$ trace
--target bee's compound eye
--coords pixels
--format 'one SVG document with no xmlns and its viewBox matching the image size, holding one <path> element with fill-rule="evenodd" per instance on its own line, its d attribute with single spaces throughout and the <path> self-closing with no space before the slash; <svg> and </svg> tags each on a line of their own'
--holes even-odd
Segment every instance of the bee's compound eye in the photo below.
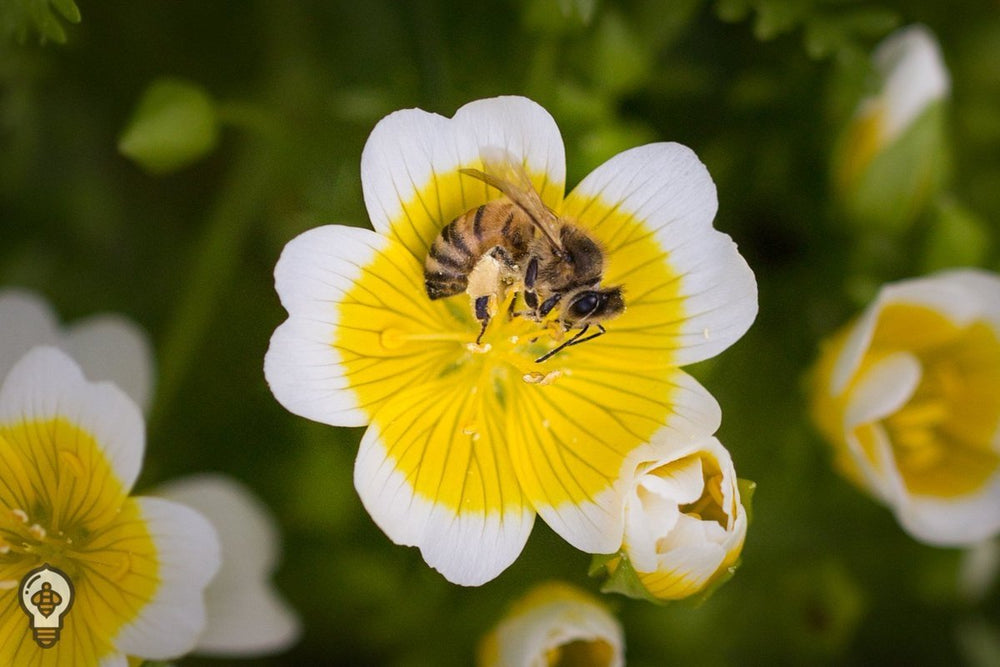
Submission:
<svg viewBox="0 0 1000 667">
<path fill-rule="evenodd" d="M 582 318 L 587 316 L 594 312 L 599 307 L 600 297 L 596 292 L 585 292 L 571 303 L 569 310 L 570 314 L 575 318 Z"/>
</svg>

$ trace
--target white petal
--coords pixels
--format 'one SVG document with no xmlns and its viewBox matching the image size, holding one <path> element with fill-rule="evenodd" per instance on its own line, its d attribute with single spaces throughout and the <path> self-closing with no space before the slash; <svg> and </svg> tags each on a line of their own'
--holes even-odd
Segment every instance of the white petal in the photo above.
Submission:
<svg viewBox="0 0 1000 667">
<path fill-rule="evenodd" d="M 104 657 L 100 660 L 99 667 L 128 667 L 129 663 L 126 655 L 122 653 L 114 653 Z"/>
<path fill-rule="evenodd" d="M 59 341 L 58 322 L 55 314 L 46 301 L 31 291 L 19 289 L 5 289 L 0 292 L 0 378 L 5 377 L 15 363 L 33 347 L 43 345 L 57 345 Z"/>
<path fill-rule="evenodd" d="M 108 382 L 90 383 L 85 379 L 79 366 L 62 351 L 51 347 L 37 347 L 24 356 L 9 373 L 0 390 L 0 422 L 9 423 L 25 420 L 45 420 L 61 417 L 90 434 L 104 453 L 125 490 L 131 489 L 140 470 L 145 444 L 144 421 L 139 409 L 131 399 L 115 385 Z"/>
<path fill-rule="evenodd" d="M 921 306 L 937 311 L 959 326 L 965 326 L 975 320 L 984 320 L 990 324 L 1000 337 L 1000 277 L 985 271 L 974 269 L 960 269 L 940 272 L 930 276 L 900 281 L 883 286 L 877 297 L 867 308 L 853 328 L 837 362 L 831 381 L 831 393 L 836 396 L 843 391 L 860 364 L 870 345 L 882 309 L 891 304 L 901 304 Z"/>
<path fill-rule="evenodd" d="M 874 64 L 884 79 L 884 87 L 881 94 L 882 104 L 885 111 L 885 141 L 889 142 L 900 134 L 930 103 L 947 95 L 950 88 L 950 77 L 945 65 L 935 36 L 923 25 L 914 25 L 893 32 L 877 48 L 873 57 Z"/>
<path fill-rule="evenodd" d="M 205 588 L 219 568 L 220 558 L 218 537 L 208 520 L 191 508 L 162 498 L 136 498 L 157 549 L 159 585 L 153 599 L 141 610 L 138 618 L 123 627 L 115 641 L 117 648 L 129 655 L 152 659 L 168 659 L 191 652 L 205 624 L 205 608 L 202 596 Z"/>
<path fill-rule="evenodd" d="M 977 602 L 983 600 L 995 585 L 1000 568 L 1000 536 L 990 539 L 984 540 L 972 546 L 962 555 L 958 575 L 958 591 L 967 602 Z"/>
<path fill-rule="evenodd" d="M 565 177 L 565 161 L 562 140 L 554 120 L 542 107 L 523 97 L 508 96 L 474 101 L 460 108 L 451 120 L 419 109 L 397 111 L 382 119 L 372 131 L 362 154 L 361 168 L 364 197 L 373 227 L 377 232 L 388 233 L 392 223 L 403 213 L 404 205 L 411 202 L 440 175 L 477 163 L 484 148 L 500 148 L 521 159 L 530 172 L 545 174 L 548 185 L 540 189 L 547 203 L 557 193 L 560 200 Z M 424 202 L 427 209 L 436 212 L 441 205 L 432 192 L 432 199 Z M 444 214 L 443 224 L 465 210 Z"/>
<path fill-rule="evenodd" d="M 117 315 L 106 314 L 94 316 L 75 323 L 65 332 L 60 345 L 79 363 L 90 380 L 109 380 L 118 385 L 144 410 L 148 409 L 152 395 L 154 379 L 154 360 L 147 333 L 130 320 Z"/>
<path fill-rule="evenodd" d="M 222 559 L 220 570 L 205 591 L 206 625 L 196 647 L 196 653 L 226 656 L 252 656 L 280 651 L 296 640 L 300 630 L 298 617 L 272 586 L 269 579 L 277 564 L 279 555 L 279 538 L 277 526 L 268 508 L 245 487 L 233 479 L 218 475 L 203 474 L 174 481 L 157 489 L 157 494 L 197 510 L 211 522 L 219 537 Z"/>
<path fill-rule="evenodd" d="M 514 561 L 523 549 L 533 525 L 534 514 L 524 501 L 519 507 L 509 503 L 502 511 L 476 512 L 459 512 L 415 493 L 410 483 L 387 455 L 375 424 L 369 427 L 361 441 L 354 472 L 355 486 L 366 509 L 380 528 L 396 544 L 419 547 L 425 561 L 453 583 L 468 586 L 476 586 L 495 578 Z"/>
<path fill-rule="evenodd" d="M 273 333 L 265 359 L 264 368 L 266 379 L 276 399 L 292 413 L 320 422 L 338 426 L 358 426 L 367 424 L 369 417 L 359 406 L 357 397 L 349 388 L 339 352 L 333 345 L 339 319 L 338 306 L 360 276 L 363 268 L 386 243 L 386 239 L 368 230 L 342 226 L 324 226 L 307 231 L 287 244 L 275 269 L 276 289 L 290 317 Z"/>
<path fill-rule="evenodd" d="M 845 429 L 852 429 L 860 424 L 869 423 L 882 419 L 896 412 L 911 398 L 916 390 L 922 375 L 922 367 L 919 360 L 915 355 L 905 352 L 898 352 L 889 355 L 872 365 L 858 381 L 857 385 L 848 396 L 844 420 Z"/>
<path fill-rule="evenodd" d="M 902 303 L 924 306 L 940 312 L 958 325 L 965 325 L 977 319 L 983 319 L 993 324 L 995 329 L 1000 330 L 1000 276 L 985 271 L 973 269 L 960 269 L 940 272 L 926 277 L 896 282 L 885 286 L 879 295 L 878 301 L 881 307 L 891 303 Z"/>
<path fill-rule="evenodd" d="M 18 289 L 0 290 L 0 377 L 4 376 L 19 358 L 33 347 L 44 345 L 56 346 L 64 350 L 82 367 L 87 378 L 94 381 L 113 381 L 144 409 L 148 408 L 152 391 L 154 363 L 147 335 L 135 324 L 126 318 L 110 314 L 94 316 L 76 323 L 65 331 L 60 330 L 58 319 L 46 301 L 32 292 Z"/>
<path fill-rule="evenodd" d="M 675 143 L 657 143 L 630 149 L 612 158 L 588 175 L 567 198 L 566 210 L 602 238 L 609 255 L 628 254 L 630 244 L 641 239 L 613 228 L 602 237 L 602 224 L 616 225 L 620 219 L 615 217 L 592 221 L 586 219 L 587 202 L 596 200 L 620 213 L 629 214 L 642 223 L 643 230 L 653 234 L 673 275 L 679 275 L 681 283 L 677 299 L 681 300 L 684 320 L 674 343 L 678 365 L 696 362 L 713 356 L 740 338 L 754 320 L 757 312 L 757 291 L 755 277 L 729 236 L 713 229 L 712 224 L 718 206 L 715 186 L 706 168 L 689 148 Z M 629 266 L 621 276 L 610 270 L 606 282 L 623 284 L 627 302 L 637 307 L 643 298 L 629 283 L 638 279 L 644 265 Z M 666 303 L 658 306 L 666 312 Z"/>
<path fill-rule="evenodd" d="M 979 492 L 952 499 L 940 499 L 927 496 L 916 496 L 904 495 L 894 507 L 898 520 L 912 536 L 930 545 L 967 547 L 994 536 L 1000 534 L 1000 474 L 995 474 Z"/>
<path fill-rule="evenodd" d="M 678 463 L 670 466 L 669 469 L 661 469 L 655 474 L 643 475 L 641 483 L 642 487 L 676 504 L 694 503 L 700 496 L 704 488 L 703 468 L 699 457 L 682 464 Z"/>
<path fill-rule="evenodd" d="M 880 498 L 892 507 L 897 505 L 900 498 L 905 497 L 905 486 L 896 463 L 891 443 L 882 424 L 872 424 L 867 427 L 872 438 L 871 451 L 867 451 L 863 448 L 856 428 L 845 433 L 848 450 L 859 469 L 867 487 L 875 497 Z"/>
</svg>

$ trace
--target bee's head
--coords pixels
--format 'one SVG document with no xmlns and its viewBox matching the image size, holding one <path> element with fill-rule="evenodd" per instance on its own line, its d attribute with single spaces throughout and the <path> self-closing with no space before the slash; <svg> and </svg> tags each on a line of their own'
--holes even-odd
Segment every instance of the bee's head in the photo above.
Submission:
<svg viewBox="0 0 1000 667">
<path fill-rule="evenodd" d="M 603 289 L 582 288 L 569 294 L 564 297 L 565 306 L 560 315 L 560 319 L 567 329 L 603 322 L 619 315 L 626 309 L 620 286 Z"/>
</svg>

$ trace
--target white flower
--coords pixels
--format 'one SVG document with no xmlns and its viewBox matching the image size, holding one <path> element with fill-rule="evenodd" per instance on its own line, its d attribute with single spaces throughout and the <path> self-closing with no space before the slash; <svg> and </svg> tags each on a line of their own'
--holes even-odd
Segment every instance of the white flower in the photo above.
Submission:
<svg viewBox="0 0 1000 667">
<path fill-rule="evenodd" d="M 686 440 L 712 434 L 722 419 L 717 401 L 680 367 L 718 354 L 745 333 L 757 310 L 755 278 L 730 238 L 712 227 L 718 199 L 709 172 L 690 149 L 672 142 L 639 146 L 611 158 L 564 196 L 565 166 L 562 140 L 553 118 L 536 103 L 517 96 L 472 101 L 447 118 L 415 109 L 394 112 L 376 125 L 362 154 L 362 187 L 374 230 L 332 225 L 310 230 L 288 243 L 275 269 L 276 288 L 289 317 L 272 335 L 264 370 L 273 395 L 292 413 L 335 426 L 367 426 L 355 465 L 355 485 L 368 512 L 394 543 L 419 547 L 426 562 L 455 584 L 478 585 L 495 577 L 518 558 L 537 514 L 573 546 L 590 553 L 611 553 L 620 547 L 624 526 L 622 503 L 637 452 L 661 431 Z M 544 205 L 588 234 L 604 256 L 601 285 L 622 287 L 626 309 L 607 323 L 607 333 L 538 362 L 570 334 L 503 307 L 483 331 L 464 292 L 431 300 L 424 267 L 434 241 L 454 218 L 479 211 L 489 202 L 503 206 L 502 193 L 462 170 L 479 168 L 500 152 L 508 169 L 522 169 Z"/>
<path fill-rule="evenodd" d="M 596 599 L 571 586 L 557 582 L 549 582 L 537 586 L 515 603 L 493 631 L 484 638 L 480 645 L 477 664 L 481 667 L 547 667 L 553 665 L 584 665 L 592 667 L 618 667 L 624 664 L 624 637 L 619 623 Z"/>
<path fill-rule="evenodd" d="M 666 447 L 655 459 L 644 461 L 638 467 L 634 486 L 626 500 L 626 529 L 622 552 L 649 595 L 662 600 L 680 599 L 703 591 L 713 582 L 729 573 L 740 555 L 747 530 L 747 514 L 741 502 L 736 474 L 728 451 L 713 437 L 697 443 Z"/>
<path fill-rule="evenodd" d="M 195 476 L 170 482 L 154 492 L 199 511 L 212 524 L 221 543 L 222 565 L 204 592 L 207 609 L 206 626 L 193 650 L 198 653 L 231 656 L 247 656 L 278 652 L 294 642 L 298 635 L 298 619 L 272 587 L 269 579 L 277 563 L 281 537 L 267 508 L 239 483 L 221 476 Z M 45 299 L 24 289 L 0 289 L 0 374 L 5 374 L 20 356 L 38 345 L 56 345 L 71 355 L 89 379 L 112 381 L 143 407 L 148 407 L 153 392 L 154 362 L 148 338 L 139 326 L 116 313 L 93 316 L 62 329 L 55 314 Z"/>
<path fill-rule="evenodd" d="M 268 508 L 242 485 L 230 478 L 218 475 L 203 474 L 189 476 L 158 487 L 154 493 L 198 510 L 210 521 L 217 531 L 221 545 L 222 567 L 205 592 L 207 624 L 197 643 L 196 653 L 217 656 L 252 656 L 278 652 L 295 642 L 300 632 L 298 617 L 269 582 L 278 562 L 280 541 L 277 528 Z"/>
<path fill-rule="evenodd" d="M 218 542 L 213 528 L 201 515 L 187 507 L 158 498 L 128 497 L 140 469 L 145 440 L 142 414 L 132 400 L 111 383 L 89 383 L 74 362 L 57 348 L 35 347 L 10 370 L 0 389 L 0 577 L 0 624 L 4 638 L 0 645 L 0 665 L 125 665 L 126 656 L 154 659 L 172 658 L 190 652 L 204 624 L 203 590 L 219 566 Z M 32 623 L 19 604 L 18 593 L 30 572 L 47 565 L 62 572 L 73 587 L 72 604 L 64 616 L 59 640 L 52 646 L 44 649 L 33 639 Z"/>
<path fill-rule="evenodd" d="M 955 270 L 884 286 L 876 299 L 855 322 L 844 328 L 825 345 L 817 367 L 813 389 L 813 417 L 834 448 L 836 465 L 853 481 L 890 507 L 903 527 L 917 539 L 936 545 L 969 546 L 1000 532 L 1000 277 L 980 270 Z"/>
</svg>

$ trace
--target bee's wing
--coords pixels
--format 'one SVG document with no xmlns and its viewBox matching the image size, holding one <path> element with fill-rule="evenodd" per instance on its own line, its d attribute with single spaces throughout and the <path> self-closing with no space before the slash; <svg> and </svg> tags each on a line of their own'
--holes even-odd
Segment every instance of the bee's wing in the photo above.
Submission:
<svg viewBox="0 0 1000 667">
<path fill-rule="evenodd" d="M 534 187 L 523 165 L 504 150 L 484 150 L 481 158 L 485 169 L 461 169 L 460 172 L 482 181 L 499 190 L 516 205 L 523 210 L 544 235 L 556 251 L 562 251 L 562 247 L 558 239 L 558 219 L 554 212 L 547 207 Z"/>
</svg>

